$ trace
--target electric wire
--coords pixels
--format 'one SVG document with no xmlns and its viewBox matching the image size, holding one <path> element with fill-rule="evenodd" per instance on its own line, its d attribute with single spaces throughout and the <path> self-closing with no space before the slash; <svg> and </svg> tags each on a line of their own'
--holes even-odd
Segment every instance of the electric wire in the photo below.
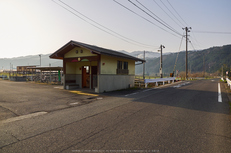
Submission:
<svg viewBox="0 0 231 153">
<path fill-rule="evenodd" d="M 191 41 L 189 41 L 189 42 L 194 50 L 195 51 L 197 51 L 193 45 Z"/>
<path fill-rule="evenodd" d="M 184 36 L 184 35 L 183 33 L 181 40 L 178 53 L 176 58 L 174 67 L 173 72 L 174 73 L 178 59 L 178 58 L 180 51 L 181 47 Z"/>
<path fill-rule="evenodd" d="M 199 33 L 212 34 L 231 34 L 231 32 L 225 32 L 211 31 L 194 31 L 195 33 Z"/>
<path fill-rule="evenodd" d="M 226 32 L 212 31 L 196 31 L 192 30 L 193 36 L 195 37 L 191 37 L 197 42 L 198 46 L 202 46 L 198 44 L 201 44 L 196 38 L 194 33 L 207 34 L 216 34 L 220 35 L 218 34 L 225 35 L 230 35 L 231 33 L 231 32 Z"/>
<path fill-rule="evenodd" d="M 123 39 L 127 39 L 131 41 L 141 45 L 150 47 L 154 47 L 154 46 L 142 43 L 139 42 L 132 39 L 126 37 L 108 28 L 100 24 L 86 16 L 75 9 L 71 7 L 65 3 L 60 0 L 58 1 L 60 1 L 65 5 L 69 7 L 70 8 L 83 16 L 93 22 L 99 25 L 100 26 L 101 26 L 106 29 L 114 33 L 115 34 L 120 35 L 118 36 L 125 38 Z"/>
<path fill-rule="evenodd" d="M 149 16 L 155 20 L 159 23 L 163 25 L 163 26 L 167 28 L 178 35 L 183 36 L 181 34 L 173 30 L 169 27 L 163 23 L 161 22 L 157 19 L 141 8 L 133 2 L 130 0 L 128 0 L 129 2 L 142 11 Z"/>
<path fill-rule="evenodd" d="M 158 4 L 159 8 L 161 8 L 162 11 L 174 22 L 181 28 L 183 27 L 175 21 L 162 7 L 154 0 L 152 1 L 156 3 L 157 6 Z"/>
<path fill-rule="evenodd" d="M 89 24 L 99 29 L 98 29 L 103 31 L 115 37 L 119 38 L 120 39 L 128 43 L 133 44 L 133 45 L 142 46 L 142 47 L 146 47 L 146 48 L 155 47 L 151 45 L 144 44 L 131 39 L 132 39 L 128 38 L 96 22 L 96 21 L 93 20 L 78 11 L 67 4 L 60 0 L 59 1 L 66 6 L 69 7 L 67 8 L 62 5 L 54 1 L 54 0 L 52 0 L 55 3 L 69 12 L 76 16 L 75 16 L 88 23 Z M 80 15 L 82 15 L 83 17 L 80 16 L 77 14 L 75 12 L 79 13 Z M 72 9 L 73 11 L 69 10 L 68 8 Z M 99 26 L 94 25 L 96 24 L 99 25 Z M 83 18 L 84 16 L 86 19 Z M 91 22 L 88 21 L 89 19 Z M 105 30 L 106 28 L 108 31 Z M 88 19 L 87 21 L 86 19 Z M 93 22 L 92 24 L 91 22 Z M 95 24 L 93 24 L 94 22 Z M 72 12 L 75 11 L 75 12 Z M 98 27 L 101 26 L 101 27 Z M 101 27 L 103 27 L 101 28 Z M 109 32 L 109 31 L 111 31 Z M 104 29 L 103 29 L 104 28 Z M 122 38 L 121 38 L 122 37 Z"/>
<path fill-rule="evenodd" d="M 229 54 L 227 55 L 231 54 L 231 52 L 229 53 L 220 53 L 222 52 L 212 53 L 211 52 L 208 54 Z M 195 49 L 195 48 L 190 40 L 190 43 L 192 47 L 194 50 L 195 51 L 199 51 L 201 50 Z M 204 50 L 206 50 L 205 48 Z"/>
<path fill-rule="evenodd" d="M 159 1 L 167 8 L 167 9 L 177 20 L 183 27 L 185 27 L 183 23 L 182 25 L 182 23 L 174 14 L 162 1 L 162 0 Z"/>
<path fill-rule="evenodd" d="M 167 0 L 168 3 L 175 12 L 183 22 L 187 25 L 188 25 L 186 22 L 176 10 L 173 6 L 169 1 L 170 0 Z M 199 44 L 198 40 L 197 40 L 193 31 L 192 30 L 193 35 L 192 39 L 194 39 L 197 43 L 198 44 Z"/>
<path fill-rule="evenodd" d="M 194 39 L 198 47 L 199 45 L 201 47 L 200 43 L 201 44 L 198 40 L 197 40 L 193 30 L 191 31 L 193 35 L 191 38 Z"/>
<path fill-rule="evenodd" d="M 166 32 L 178 38 L 181 38 L 176 35 L 172 33 L 157 25 L 153 22 L 144 17 L 140 15 L 134 11 L 130 9 L 122 4 L 115 0 L 113 0 L 113 1 L 122 7 L 126 9 L 136 15 L 140 17 L 150 23 L 156 26 Z"/>
<path fill-rule="evenodd" d="M 186 25 L 188 25 L 185 21 L 176 10 L 169 1 L 170 0 L 167 0 L 167 1 L 172 8 L 180 18 L 185 24 Z"/>
<path fill-rule="evenodd" d="M 165 24 L 169 27 L 176 32 L 177 32 L 177 31 L 164 21 L 154 13 L 140 2 L 137 0 L 136 0 L 137 2 L 138 3 L 142 6 L 152 14 L 159 19 L 159 20 Z"/>
</svg>

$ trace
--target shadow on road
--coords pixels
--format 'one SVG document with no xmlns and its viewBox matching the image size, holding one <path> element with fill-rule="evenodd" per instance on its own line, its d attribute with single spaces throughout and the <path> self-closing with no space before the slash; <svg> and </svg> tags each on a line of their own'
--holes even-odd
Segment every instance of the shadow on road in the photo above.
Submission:
<svg viewBox="0 0 231 153">
<path fill-rule="evenodd" d="M 129 98 L 133 100 L 135 102 L 140 102 L 156 104 L 169 106 L 174 107 L 178 107 L 187 109 L 194 110 L 209 112 L 216 113 L 229 114 L 229 107 L 227 94 L 225 93 L 224 84 L 221 83 L 222 91 L 222 102 L 218 102 L 218 98 L 217 85 L 217 81 L 210 81 L 206 80 L 205 82 L 204 80 L 200 81 L 191 82 L 188 84 L 183 85 L 185 86 L 175 87 L 171 86 L 171 87 L 155 89 L 144 89 L 133 91 L 135 90 L 129 90 L 117 91 L 104 94 L 111 97 L 120 97 Z"/>
</svg>

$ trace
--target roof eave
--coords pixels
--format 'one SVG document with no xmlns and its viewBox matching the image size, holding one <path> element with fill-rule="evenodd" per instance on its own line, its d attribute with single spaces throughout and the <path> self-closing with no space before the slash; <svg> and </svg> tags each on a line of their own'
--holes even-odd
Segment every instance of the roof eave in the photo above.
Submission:
<svg viewBox="0 0 231 153">
<path fill-rule="evenodd" d="M 71 50 L 72 49 L 76 47 L 81 47 L 87 49 L 91 51 L 91 53 L 96 54 L 100 54 L 116 57 L 128 59 L 133 60 L 137 62 L 137 61 L 146 62 L 145 60 L 141 59 L 125 54 L 124 56 L 120 55 L 121 53 L 118 55 L 107 53 L 93 49 L 92 47 L 88 48 L 88 44 L 86 44 L 78 42 L 72 40 L 70 41 L 59 49 L 54 53 L 49 56 L 50 58 L 57 59 L 62 59 L 64 58 L 64 54 Z M 100 48 L 100 47 L 95 46 L 95 47 Z M 113 50 L 111 51 L 116 52 L 118 51 L 114 51 Z M 106 48 L 101 48 L 104 49 Z M 90 44 L 89 46 L 91 46 Z"/>
</svg>

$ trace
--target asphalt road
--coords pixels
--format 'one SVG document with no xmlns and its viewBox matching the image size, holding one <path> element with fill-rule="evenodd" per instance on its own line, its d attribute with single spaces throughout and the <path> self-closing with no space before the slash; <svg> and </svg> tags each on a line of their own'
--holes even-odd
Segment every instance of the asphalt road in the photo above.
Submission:
<svg viewBox="0 0 231 153">
<path fill-rule="evenodd" d="M 59 90 L 63 87 L 59 85 L 36 84 L 34 83 L 16 82 L 0 80 L 0 120 L 2 120 L 10 118 L 42 111 L 49 112 L 55 111 L 72 107 L 76 105 L 79 105 L 93 101 L 93 99 L 87 99 L 95 96 L 87 95 L 77 95 L 70 92 L 66 90 Z"/>
<path fill-rule="evenodd" d="M 137 90 L 132 92 L 116 92 L 105 94 L 103 99 L 84 105 L 52 111 L 32 117 L 16 120 L 4 120 L 0 121 L 0 152 L 98 152 L 194 152 L 231 152 L 231 123 L 229 111 L 228 97 L 225 91 L 223 82 L 220 85 L 222 102 L 219 102 L 218 93 L 218 79 L 214 80 L 204 80 L 183 82 L 163 88 Z"/>
</svg>

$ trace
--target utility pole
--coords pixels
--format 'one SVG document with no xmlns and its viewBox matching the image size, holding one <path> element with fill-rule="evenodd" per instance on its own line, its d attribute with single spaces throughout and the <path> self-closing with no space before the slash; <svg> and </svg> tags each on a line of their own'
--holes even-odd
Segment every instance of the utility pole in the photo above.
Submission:
<svg viewBox="0 0 231 153">
<path fill-rule="evenodd" d="M 187 27 L 183 28 L 182 29 L 186 31 L 186 81 L 188 78 L 188 32 L 190 32 L 190 30 L 188 30 L 193 28 L 189 27 L 189 28 Z"/>
<path fill-rule="evenodd" d="M 145 79 L 145 62 L 143 62 L 143 79 Z M 143 58 L 145 61 L 145 52 L 144 50 Z"/>
<path fill-rule="evenodd" d="M 165 46 L 161 45 L 160 48 L 162 50 L 157 50 L 160 51 L 161 54 L 160 59 L 160 78 L 163 78 L 163 74 L 162 65 L 163 61 L 162 63 L 162 51 L 164 47 L 165 49 Z"/>
<path fill-rule="evenodd" d="M 40 57 L 40 68 L 41 66 L 41 54 L 39 55 Z"/>
<path fill-rule="evenodd" d="M 40 70 L 40 83 L 42 80 L 42 70 Z M 40 57 L 40 68 L 41 66 L 41 54 L 39 55 Z"/>
<path fill-rule="evenodd" d="M 204 71 L 204 75 L 203 75 L 205 78 L 205 54 L 203 57 L 203 65 L 204 69 L 203 67 Z"/>
</svg>

